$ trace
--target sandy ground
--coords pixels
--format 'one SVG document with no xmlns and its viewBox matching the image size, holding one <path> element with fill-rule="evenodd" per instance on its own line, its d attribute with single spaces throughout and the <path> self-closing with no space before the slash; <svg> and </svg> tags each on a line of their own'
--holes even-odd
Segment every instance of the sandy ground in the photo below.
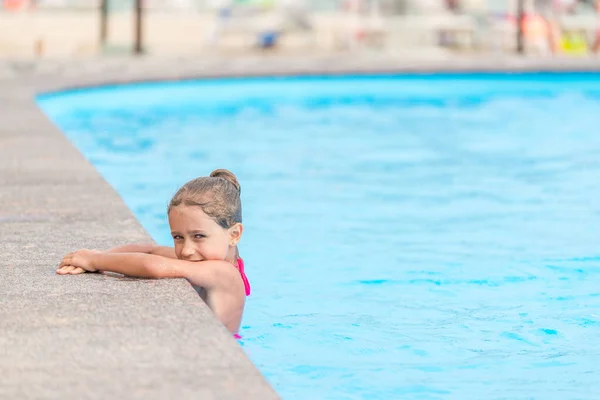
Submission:
<svg viewBox="0 0 600 400">
<path fill-rule="evenodd" d="M 333 14 L 316 14 L 311 17 L 312 30 L 287 29 L 280 39 L 277 51 L 282 52 L 319 54 L 361 49 L 374 50 L 380 52 L 410 51 L 431 52 L 442 51 L 437 46 L 439 26 L 449 27 L 455 34 L 457 39 L 466 49 L 471 45 L 477 26 L 472 19 L 461 17 L 450 19 L 443 15 L 437 19 L 405 18 L 398 20 L 371 18 L 358 19 L 350 16 Z M 130 11 L 110 14 L 108 40 L 106 46 L 100 46 L 100 13 L 93 11 L 37 10 L 16 12 L 0 12 L 0 58 L 58 57 L 74 57 L 95 55 L 102 51 L 109 53 L 127 53 L 131 50 L 134 39 L 134 16 Z M 181 54 L 190 55 L 212 53 L 238 53 L 256 52 L 257 37 L 261 30 L 290 26 L 281 22 L 281 15 L 267 14 L 257 17 L 237 18 L 221 36 L 219 41 L 215 43 L 210 40 L 214 32 L 216 19 L 213 15 L 194 11 L 182 12 L 153 11 L 146 13 L 143 30 L 145 48 L 150 54 L 166 55 Z"/>
<path fill-rule="evenodd" d="M 193 10 L 179 11 L 150 10 L 146 12 L 143 25 L 143 40 L 146 53 L 161 56 L 185 55 L 191 56 L 256 54 L 262 52 L 256 45 L 260 32 L 283 29 L 284 34 L 279 38 L 277 48 L 271 53 L 301 55 L 328 55 L 344 52 L 372 52 L 380 54 L 423 54 L 450 55 L 460 53 L 513 53 L 516 45 L 516 28 L 505 20 L 483 20 L 473 16 L 444 14 L 423 16 L 385 17 L 360 17 L 338 13 L 316 13 L 310 16 L 311 30 L 290 29 L 290 22 L 277 13 L 237 17 L 221 30 L 218 41 L 214 41 L 217 20 L 214 15 Z M 103 46 L 100 42 L 100 14 L 94 10 L 59 10 L 39 9 L 34 11 L 0 12 L 0 58 L 10 59 L 61 58 L 84 58 L 101 54 L 129 54 L 133 49 L 135 27 L 133 11 L 111 12 L 108 27 L 108 40 Z M 576 32 L 587 34 L 589 40 L 593 40 L 599 23 L 593 15 L 564 20 L 562 25 Z M 452 49 L 439 47 L 441 35 L 455 43 Z M 529 43 L 532 53 L 540 52 L 539 40 Z"/>
</svg>

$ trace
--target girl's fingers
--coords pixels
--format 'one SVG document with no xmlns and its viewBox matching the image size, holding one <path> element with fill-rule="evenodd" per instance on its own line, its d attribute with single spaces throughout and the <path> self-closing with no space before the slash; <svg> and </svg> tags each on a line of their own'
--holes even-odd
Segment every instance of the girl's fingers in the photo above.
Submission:
<svg viewBox="0 0 600 400">
<path fill-rule="evenodd" d="M 73 266 L 71 265 L 64 265 L 57 270 L 56 273 L 62 275 L 70 274 L 72 275 L 81 274 L 86 272 L 86 270 L 82 268 Z"/>
<path fill-rule="evenodd" d="M 61 268 L 62 271 L 66 274 L 71 273 L 76 267 L 68 265 Z"/>
<path fill-rule="evenodd" d="M 58 274 L 63 275 L 67 273 L 65 269 L 66 267 L 64 266 L 59 268 L 58 268 L 56 272 Z"/>
</svg>

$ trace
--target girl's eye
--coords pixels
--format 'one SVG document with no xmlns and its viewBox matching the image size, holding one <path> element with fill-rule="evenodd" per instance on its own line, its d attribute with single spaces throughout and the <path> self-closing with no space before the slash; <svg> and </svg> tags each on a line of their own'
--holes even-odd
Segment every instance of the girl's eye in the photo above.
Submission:
<svg viewBox="0 0 600 400">
<path fill-rule="evenodd" d="M 182 236 L 176 235 L 172 237 L 174 238 L 172 239 L 177 240 L 181 240 L 182 238 Z"/>
<path fill-rule="evenodd" d="M 195 234 L 194 237 L 196 239 L 200 239 L 205 238 L 205 235 L 201 234 Z"/>
</svg>

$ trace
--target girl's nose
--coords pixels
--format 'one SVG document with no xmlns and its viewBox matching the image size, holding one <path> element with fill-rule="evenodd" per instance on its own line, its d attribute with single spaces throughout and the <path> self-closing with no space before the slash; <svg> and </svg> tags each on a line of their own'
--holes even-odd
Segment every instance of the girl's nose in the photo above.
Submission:
<svg viewBox="0 0 600 400">
<path fill-rule="evenodd" d="M 193 255 L 194 254 L 194 250 L 192 246 L 185 244 L 181 252 L 182 256 L 187 257 L 189 257 Z"/>
</svg>

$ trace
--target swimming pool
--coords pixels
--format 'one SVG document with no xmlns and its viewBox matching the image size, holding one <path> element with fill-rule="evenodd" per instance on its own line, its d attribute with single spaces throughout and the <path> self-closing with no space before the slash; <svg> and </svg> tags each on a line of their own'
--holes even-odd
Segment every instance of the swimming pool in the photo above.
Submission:
<svg viewBox="0 0 600 400">
<path fill-rule="evenodd" d="M 245 351 L 285 399 L 429 399 L 508 398 L 578 399 L 599 397 L 597 358 L 600 341 L 600 74 L 519 74 L 513 75 L 440 75 L 234 79 L 134 85 L 42 95 L 38 103 L 114 187 L 157 242 L 171 244 L 165 213 L 169 198 L 183 182 L 222 166 L 235 172 L 242 183 L 245 233 L 240 247 L 253 288 L 241 331 Z"/>
</svg>

